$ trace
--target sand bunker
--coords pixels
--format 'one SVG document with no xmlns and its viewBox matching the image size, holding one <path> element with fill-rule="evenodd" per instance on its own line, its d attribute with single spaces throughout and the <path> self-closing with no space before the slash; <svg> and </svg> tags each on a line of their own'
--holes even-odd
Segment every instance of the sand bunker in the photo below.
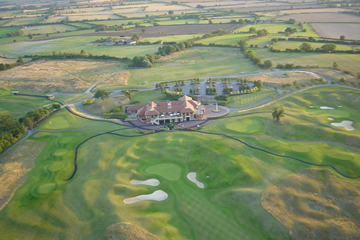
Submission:
<svg viewBox="0 0 360 240">
<path fill-rule="evenodd" d="M 145 195 L 141 195 L 131 198 L 124 199 L 123 203 L 124 202 L 126 204 L 130 204 L 142 201 L 147 201 L 151 200 L 158 201 L 162 201 L 168 198 L 168 194 L 165 192 L 161 190 L 157 190 L 151 194 Z"/>
<path fill-rule="evenodd" d="M 319 107 L 322 109 L 335 109 L 333 107 L 323 106 Z"/>
<path fill-rule="evenodd" d="M 191 172 L 187 174 L 187 178 L 192 182 L 196 184 L 199 188 L 204 188 L 204 184 L 196 179 L 196 177 L 197 173 L 195 172 Z"/>
<path fill-rule="evenodd" d="M 160 181 L 156 179 L 150 179 L 143 181 L 132 179 L 134 180 L 130 180 L 130 183 L 140 185 L 154 186 L 158 186 L 160 183 Z"/>
<path fill-rule="evenodd" d="M 351 121 L 343 121 L 340 123 L 331 123 L 331 125 L 338 127 L 344 127 L 345 129 L 350 131 L 355 129 L 355 128 L 351 126 L 353 122 Z"/>
<path fill-rule="evenodd" d="M 334 120 L 334 118 L 330 117 L 329 116 L 328 120 Z"/>
<path fill-rule="evenodd" d="M 311 104 L 310 108 L 314 108 L 313 104 L 312 106 Z"/>
</svg>

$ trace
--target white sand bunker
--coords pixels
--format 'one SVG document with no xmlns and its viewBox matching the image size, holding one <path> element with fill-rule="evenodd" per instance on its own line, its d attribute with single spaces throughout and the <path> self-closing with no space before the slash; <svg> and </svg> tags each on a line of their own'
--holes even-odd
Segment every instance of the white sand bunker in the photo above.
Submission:
<svg viewBox="0 0 360 240">
<path fill-rule="evenodd" d="M 350 131 L 355 129 L 355 128 L 351 126 L 353 122 L 351 121 L 343 121 L 340 123 L 331 123 L 331 125 L 338 127 L 344 127 L 345 129 Z"/>
<path fill-rule="evenodd" d="M 195 172 L 191 172 L 187 174 L 187 178 L 192 182 L 196 184 L 199 188 L 204 188 L 204 184 L 196 179 L 196 177 L 197 173 Z"/>
<path fill-rule="evenodd" d="M 319 107 L 322 109 L 335 109 L 333 107 L 323 106 Z"/>
<path fill-rule="evenodd" d="M 158 186 L 160 183 L 160 181 L 156 179 L 150 179 L 143 181 L 132 179 L 134 180 L 130 180 L 130 183 L 140 185 L 154 186 Z"/>
<path fill-rule="evenodd" d="M 126 204 L 130 204 L 142 201 L 147 201 L 151 200 L 158 201 L 162 201 L 168 198 L 168 194 L 165 192 L 161 190 L 157 190 L 151 194 L 145 195 L 141 195 L 131 198 L 124 199 L 123 203 L 124 202 Z"/>
<path fill-rule="evenodd" d="M 328 120 L 334 120 L 334 118 L 330 117 L 329 116 Z"/>
<path fill-rule="evenodd" d="M 314 106 L 312 105 L 310 105 L 310 108 L 314 108 Z"/>
</svg>

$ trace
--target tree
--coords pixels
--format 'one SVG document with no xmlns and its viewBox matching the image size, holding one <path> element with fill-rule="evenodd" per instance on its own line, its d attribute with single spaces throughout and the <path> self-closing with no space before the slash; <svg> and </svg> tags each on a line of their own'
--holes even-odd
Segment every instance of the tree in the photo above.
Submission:
<svg viewBox="0 0 360 240">
<path fill-rule="evenodd" d="M 29 33 L 28 36 L 29 39 L 32 39 L 33 37 L 33 35 Z"/>
<path fill-rule="evenodd" d="M 103 89 L 99 89 L 99 91 L 98 89 L 94 96 L 96 98 L 101 98 L 103 101 L 105 98 L 109 98 L 109 94 L 110 95 L 108 91 L 107 93 L 107 91 Z"/>
<path fill-rule="evenodd" d="M 132 96 L 131 90 L 123 90 L 122 93 L 123 91 L 124 95 L 128 97 L 131 102 Z"/>
<path fill-rule="evenodd" d="M 271 60 L 268 60 L 264 61 L 264 68 L 268 69 L 272 67 L 273 66 L 273 62 Z"/>
<path fill-rule="evenodd" d="M 321 49 L 325 52 L 334 52 L 336 49 L 336 44 L 332 43 L 328 43 L 326 44 L 322 46 L 321 45 Z"/>
<path fill-rule="evenodd" d="M 306 42 L 304 42 L 304 43 L 300 45 L 299 49 L 303 52 L 308 52 L 312 50 L 312 47 L 310 43 Z"/>
<path fill-rule="evenodd" d="M 336 69 L 338 68 L 338 66 L 337 62 L 334 62 L 333 64 L 333 68 Z"/>
<path fill-rule="evenodd" d="M 360 80 L 360 72 L 357 72 L 357 78 L 359 78 Z"/>
<path fill-rule="evenodd" d="M 85 53 L 85 50 L 81 50 L 80 53 L 81 55 L 85 55 L 86 51 Z"/>
<path fill-rule="evenodd" d="M 250 33 L 255 33 L 256 31 L 257 30 L 253 27 L 250 27 L 249 30 Z"/>
<path fill-rule="evenodd" d="M 140 38 L 139 34 L 136 33 L 136 35 L 135 33 L 131 39 L 135 41 L 138 41 Z"/>
<path fill-rule="evenodd" d="M 10 132 L 14 126 L 15 128 L 15 126 L 18 121 L 16 118 L 11 115 L 7 114 L 5 115 L 0 116 L 0 131 L 11 133 Z"/>
<path fill-rule="evenodd" d="M 142 67 L 148 68 L 152 67 L 152 64 L 149 59 L 145 56 L 143 61 L 142 62 Z"/>
<path fill-rule="evenodd" d="M 142 33 L 143 33 L 147 30 L 143 28 L 141 29 Z"/>
<path fill-rule="evenodd" d="M 171 10 L 167 12 L 170 14 L 168 15 L 171 15 L 175 13 L 173 12 L 175 11 Z"/>
<path fill-rule="evenodd" d="M 346 39 L 345 35 L 341 35 L 340 38 L 340 40 L 345 40 Z"/>
<path fill-rule="evenodd" d="M 272 117 L 278 121 L 280 121 L 282 117 L 285 117 L 284 112 L 285 112 L 282 105 L 278 106 L 280 107 L 274 107 L 273 110 Z"/>
<path fill-rule="evenodd" d="M 298 84 L 298 83 L 295 79 L 293 82 L 293 86 L 297 86 Z"/>
<path fill-rule="evenodd" d="M 296 22 L 296 20 L 291 18 L 288 20 L 289 25 L 290 24 L 295 24 Z"/>
<path fill-rule="evenodd" d="M 24 62 L 21 56 L 19 56 L 16 62 L 19 64 L 24 64 Z"/>
<path fill-rule="evenodd" d="M 241 48 L 245 47 L 247 45 L 246 40 L 242 39 L 238 42 L 238 44 L 240 47 Z"/>
<path fill-rule="evenodd" d="M 271 39 L 272 44 L 274 44 L 278 42 L 278 38 L 275 38 Z"/>
<path fill-rule="evenodd" d="M 55 109 L 60 109 L 61 107 L 62 106 L 58 103 L 54 103 L 53 105 L 52 103 L 52 107 Z"/>
</svg>

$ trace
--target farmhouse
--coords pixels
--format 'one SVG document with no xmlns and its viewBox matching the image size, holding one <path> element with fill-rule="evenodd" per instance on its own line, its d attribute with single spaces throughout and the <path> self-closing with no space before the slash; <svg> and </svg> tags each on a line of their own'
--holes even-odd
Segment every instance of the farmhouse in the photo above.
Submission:
<svg viewBox="0 0 360 240">
<path fill-rule="evenodd" d="M 136 113 L 136 118 L 143 122 L 159 125 L 168 122 L 179 122 L 195 120 L 204 119 L 205 117 L 205 109 L 200 105 L 202 104 L 185 95 L 177 100 L 179 101 L 155 102 L 151 102 L 146 105 L 138 105 L 127 108 L 127 113 L 132 114 Z"/>
</svg>

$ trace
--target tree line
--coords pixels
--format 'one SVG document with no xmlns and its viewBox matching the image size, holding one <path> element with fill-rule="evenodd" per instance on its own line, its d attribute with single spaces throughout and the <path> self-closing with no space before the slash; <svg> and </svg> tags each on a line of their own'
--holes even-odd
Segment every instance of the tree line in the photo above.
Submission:
<svg viewBox="0 0 360 240">
<path fill-rule="evenodd" d="M 13 116 L 9 114 L 1 115 L 0 118 L 0 152 L 5 150 L 17 142 L 26 132 L 26 128 L 31 129 L 46 117 L 48 117 L 54 109 L 60 109 L 61 105 L 57 103 L 55 103 L 50 106 L 41 108 L 38 110 L 33 110 L 28 112 L 25 116 L 18 119 Z"/>
</svg>

